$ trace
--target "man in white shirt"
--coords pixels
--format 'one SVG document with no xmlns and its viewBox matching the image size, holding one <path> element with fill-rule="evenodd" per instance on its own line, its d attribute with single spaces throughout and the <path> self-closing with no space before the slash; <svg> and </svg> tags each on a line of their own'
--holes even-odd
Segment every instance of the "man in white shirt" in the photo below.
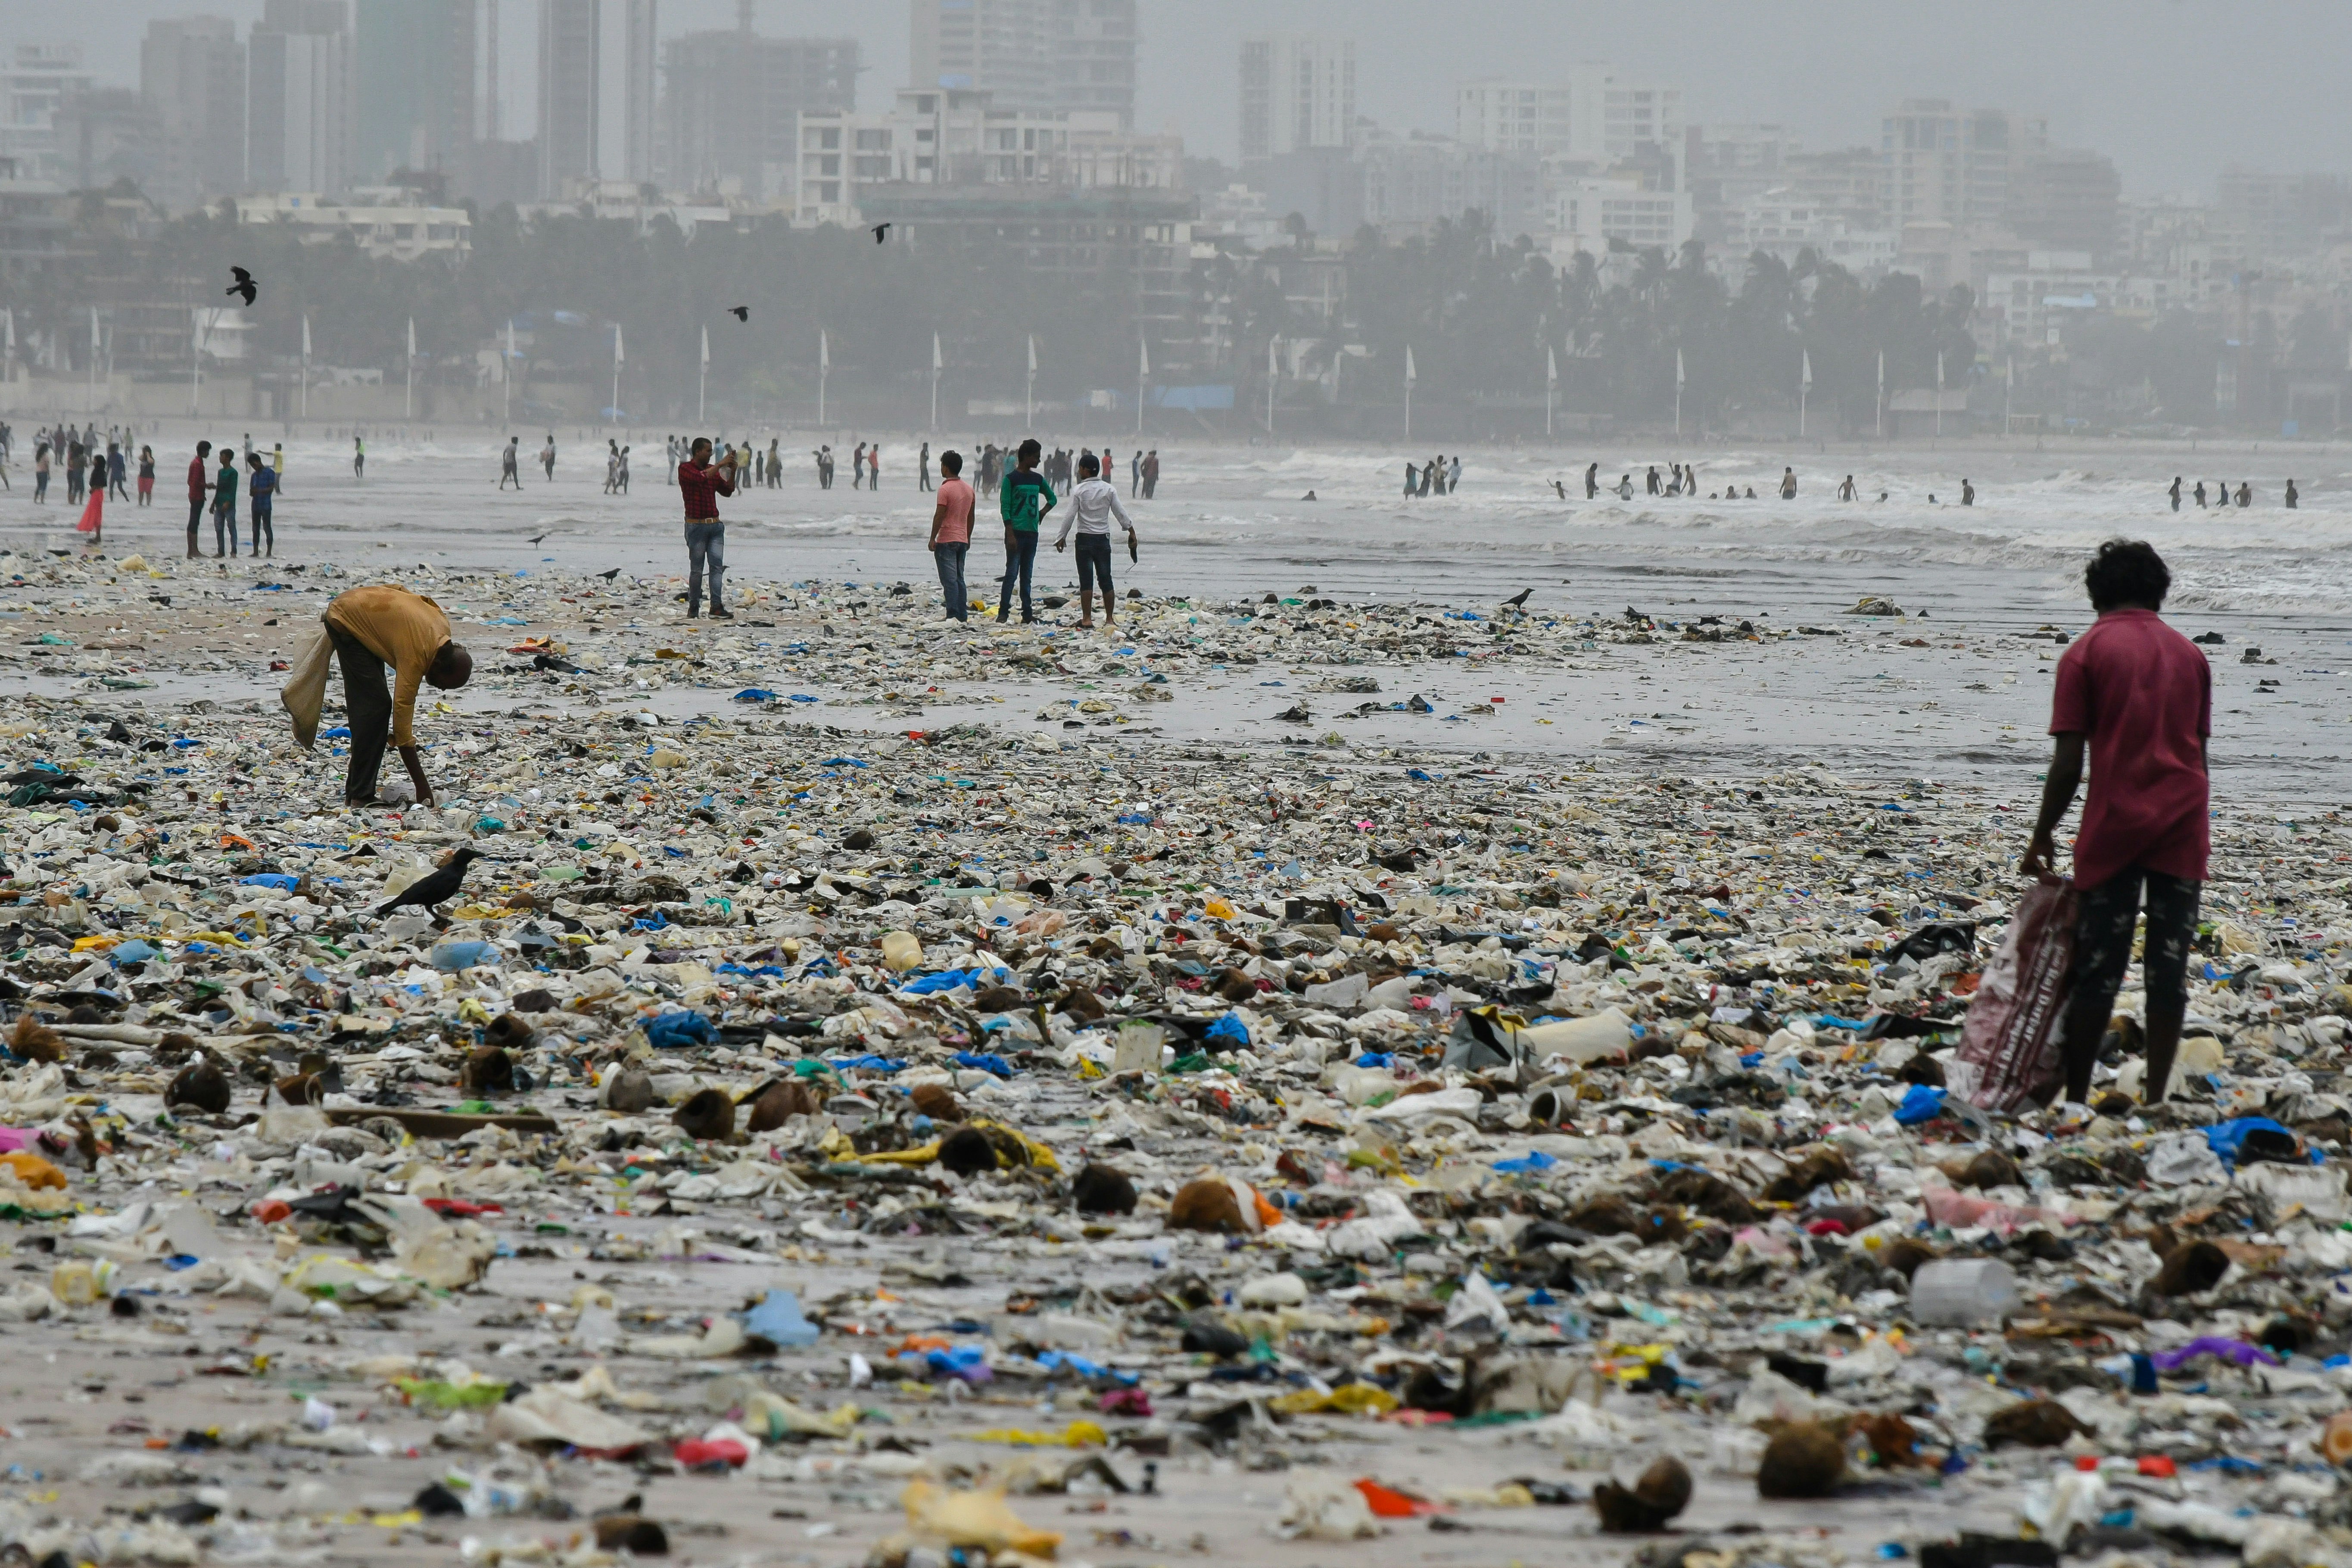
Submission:
<svg viewBox="0 0 2352 1568">
<path fill-rule="evenodd" d="M 1078 461 L 1079 482 L 1069 494 L 1070 508 L 1055 546 L 1057 551 L 1066 549 L 1074 529 L 1077 536 L 1076 562 L 1080 579 L 1081 630 L 1093 627 L 1092 591 L 1098 578 L 1102 605 L 1102 624 L 1107 627 L 1114 625 L 1109 521 L 1114 515 L 1128 531 L 1132 554 L 1136 527 L 1124 510 L 1114 485 L 1100 479 L 1100 460 L 1090 452 Z"/>
</svg>

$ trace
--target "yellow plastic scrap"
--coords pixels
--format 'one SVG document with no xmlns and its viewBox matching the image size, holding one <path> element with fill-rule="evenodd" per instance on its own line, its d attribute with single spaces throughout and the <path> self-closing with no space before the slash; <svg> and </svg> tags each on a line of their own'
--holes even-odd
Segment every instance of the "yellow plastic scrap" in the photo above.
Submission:
<svg viewBox="0 0 2352 1568">
<path fill-rule="evenodd" d="M 1017 1447 L 1066 1447 L 1074 1448 L 1108 1445 L 1108 1434 L 1097 1423 L 1083 1418 L 1072 1420 L 1061 1434 L 1015 1428 L 991 1428 L 972 1434 L 972 1440 L 1007 1444 Z"/>
<path fill-rule="evenodd" d="M 1662 1363 L 1673 1347 L 1654 1342 L 1637 1345 L 1617 1343 L 1610 1345 L 1610 1359 L 1601 1363 L 1601 1370 L 1626 1383 L 1639 1382 L 1648 1375 L 1649 1369 Z"/>
<path fill-rule="evenodd" d="M 1043 1559 L 1054 1559 L 1064 1538 L 1060 1533 L 1039 1530 L 1021 1520 L 1007 1504 L 1003 1490 L 950 1490 L 930 1480 L 911 1479 L 901 1498 L 912 1531 L 956 1547 L 979 1548 L 992 1553 L 1008 1551 Z"/>
<path fill-rule="evenodd" d="M 1374 1384 L 1356 1381 L 1326 1392 L 1310 1389 L 1299 1390 L 1273 1398 L 1267 1402 L 1271 1410 L 1283 1415 L 1319 1414 L 1384 1415 L 1399 1407 L 1401 1401 L 1396 1395 Z"/>
</svg>

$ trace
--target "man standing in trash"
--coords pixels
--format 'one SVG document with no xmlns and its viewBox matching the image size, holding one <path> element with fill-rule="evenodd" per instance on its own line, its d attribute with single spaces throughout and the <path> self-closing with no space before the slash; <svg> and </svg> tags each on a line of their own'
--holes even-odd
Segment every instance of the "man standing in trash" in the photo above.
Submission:
<svg viewBox="0 0 2352 1568">
<path fill-rule="evenodd" d="M 716 497 L 735 494 L 736 453 L 733 449 L 717 465 L 710 462 L 712 445 L 709 437 L 695 437 L 688 459 L 677 466 L 677 479 L 684 502 L 685 534 L 688 555 L 688 619 L 697 618 L 700 612 L 706 563 L 709 571 L 710 612 L 713 618 L 733 618 L 722 601 L 724 525 L 717 511 Z"/>
<path fill-rule="evenodd" d="M 2164 562 L 2146 542 L 2113 540 L 2102 545 L 2084 576 L 2098 620 L 2064 652 L 2056 667 L 2051 730 L 2055 739 L 2039 817 L 2021 868 L 2030 877 L 2052 875 L 2055 829 L 2075 796 L 2088 749 L 2091 785 L 2074 847 L 2074 881 L 2080 899 L 2070 998 L 2063 1026 L 2064 1098 L 2071 1114 L 2084 1115 L 2093 1068 L 2130 960 L 2144 885 L 2147 909 L 2143 968 L 2147 1054 L 2143 1104 L 2163 1100 L 2186 1014 L 2188 963 L 2210 851 L 2207 743 L 2210 731 L 2211 669 L 2204 654 L 2158 616 L 2171 580 Z"/>
<path fill-rule="evenodd" d="M 1042 443 L 1031 437 L 1023 441 L 1018 448 L 1016 468 L 1005 472 L 1000 486 L 1000 514 L 1005 529 L 1006 561 L 996 619 L 1000 624 L 1007 620 L 1017 577 L 1024 625 L 1034 622 L 1032 586 L 1035 554 L 1044 515 L 1056 504 L 1056 497 L 1037 468 L 1042 452 Z"/>
<path fill-rule="evenodd" d="M 344 797 L 348 806 L 373 802 L 387 738 L 398 750 L 421 805 L 436 801 L 413 732 L 414 710 L 420 683 L 446 690 L 460 688 L 469 680 L 473 662 L 466 649 L 453 641 L 446 616 L 432 599 L 388 584 L 348 590 L 332 600 L 323 619 L 343 677 L 350 740 Z M 384 677 L 387 665 L 394 670 L 394 684 L 388 692 Z"/>
</svg>

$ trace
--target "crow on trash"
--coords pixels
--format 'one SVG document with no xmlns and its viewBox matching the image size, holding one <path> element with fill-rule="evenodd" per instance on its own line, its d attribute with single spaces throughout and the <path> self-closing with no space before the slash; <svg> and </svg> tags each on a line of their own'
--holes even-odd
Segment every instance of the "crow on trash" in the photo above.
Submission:
<svg viewBox="0 0 2352 1568">
<path fill-rule="evenodd" d="M 1518 594 L 1504 601 L 1507 605 L 1516 607 L 1524 606 L 1531 595 L 1532 588 L 1521 590 Z"/>
<path fill-rule="evenodd" d="M 425 909 L 429 911 L 458 892 L 470 862 L 479 857 L 469 846 L 457 848 L 440 868 L 411 884 L 377 909 L 376 917 L 384 918 L 402 906 L 412 906 Z"/>
</svg>

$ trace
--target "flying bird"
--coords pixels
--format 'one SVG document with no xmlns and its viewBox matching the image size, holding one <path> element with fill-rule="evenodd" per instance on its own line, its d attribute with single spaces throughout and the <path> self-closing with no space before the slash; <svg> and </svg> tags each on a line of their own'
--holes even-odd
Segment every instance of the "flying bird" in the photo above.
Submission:
<svg viewBox="0 0 2352 1568">
<path fill-rule="evenodd" d="M 893 225 L 887 221 L 873 226 L 872 231 L 878 245 L 885 241 L 887 232 Z"/>
<path fill-rule="evenodd" d="M 257 281 L 246 268 L 239 266 L 232 266 L 231 270 L 235 281 L 225 290 L 225 294 L 240 297 L 246 306 L 250 307 L 255 301 L 257 291 Z"/>
<path fill-rule="evenodd" d="M 614 580 L 619 574 L 620 569 L 614 568 L 598 575 L 609 583 Z"/>
<path fill-rule="evenodd" d="M 429 911 L 458 892 L 470 862 L 479 857 L 470 847 L 462 846 L 455 850 L 440 868 L 411 884 L 377 909 L 376 917 L 383 918 L 401 907 L 412 906 L 425 909 Z"/>
<path fill-rule="evenodd" d="M 1504 603 L 1512 606 L 1524 606 L 1531 595 L 1532 588 L 1523 590 L 1516 595 L 1507 599 Z"/>
<path fill-rule="evenodd" d="M 747 306 L 739 306 L 728 308 L 728 312 L 735 316 L 740 321 L 747 323 L 751 309 Z"/>
</svg>

